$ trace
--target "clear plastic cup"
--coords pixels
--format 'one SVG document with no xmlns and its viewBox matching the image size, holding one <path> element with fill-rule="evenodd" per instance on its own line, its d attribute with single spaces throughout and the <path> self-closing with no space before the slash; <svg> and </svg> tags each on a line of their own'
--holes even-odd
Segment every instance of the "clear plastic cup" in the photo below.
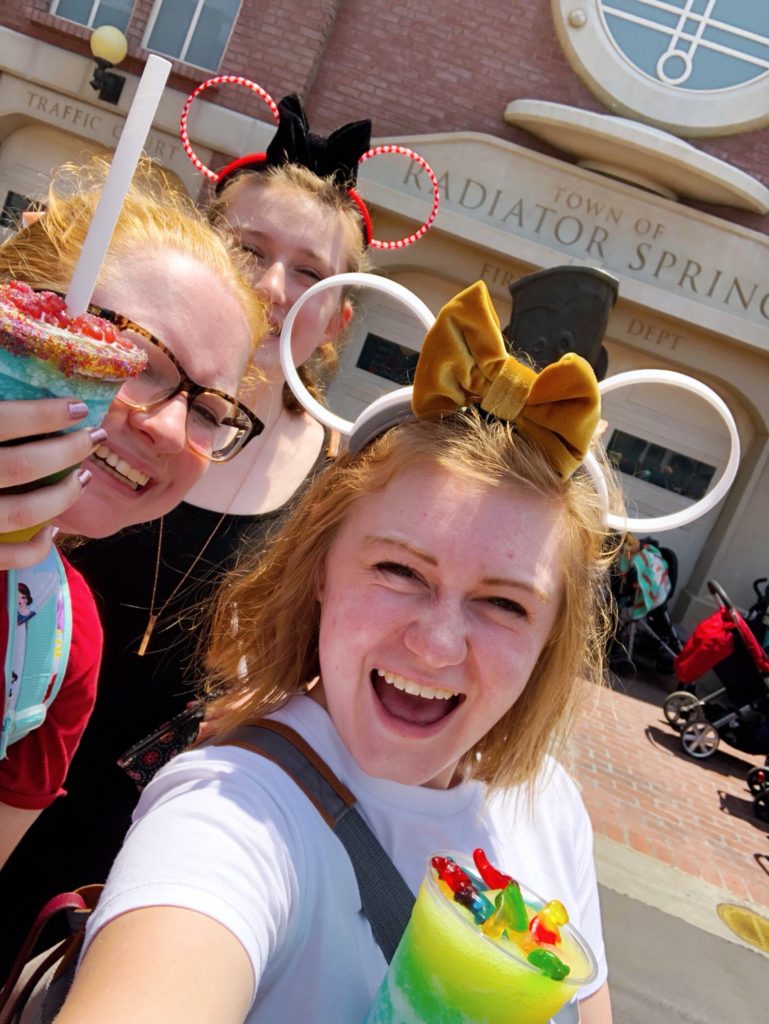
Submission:
<svg viewBox="0 0 769 1024">
<path fill-rule="evenodd" d="M 471 915 L 440 890 L 431 866 L 432 854 L 408 925 L 364 1024 L 545 1024 L 584 986 L 596 978 L 597 963 L 585 940 L 568 924 L 561 927 L 562 942 L 557 946 L 558 956 L 572 967 L 568 976 L 560 981 L 553 980 L 529 963 L 515 941 L 489 938 L 473 921 Z M 546 901 L 521 884 L 521 893 L 532 914 L 543 907 Z M 440 851 L 437 856 L 451 857 L 464 870 L 476 874 L 472 861 L 459 853 Z"/>
<path fill-rule="evenodd" d="M 60 397 L 73 397 L 86 403 L 88 410 L 87 416 L 73 425 L 72 430 L 95 427 L 100 424 L 123 382 L 76 375 L 65 375 L 53 364 L 30 355 L 15 355 L 0 346 L 0 401 Z M 27 484 L 0 490 L 3 494 L 24 492 L 53 483 L 65 476 L 74 466 L 60 472 Z M 44 522 L 22 530 L 0 533 L 0 542 L 18 542 L 28 540 L 37 533 Z M 34 437 L 4 442 L 6 446 L 37 439 L 49 435 L 38 435 Z"/>
</svg>

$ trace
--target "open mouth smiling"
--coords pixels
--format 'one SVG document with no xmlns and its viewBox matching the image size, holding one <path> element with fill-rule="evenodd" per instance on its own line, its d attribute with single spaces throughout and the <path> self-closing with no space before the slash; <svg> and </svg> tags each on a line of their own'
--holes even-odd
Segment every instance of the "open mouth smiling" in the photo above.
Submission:
<svg viewBox="0 0 769 1024">
<path fill-rule="evenodd" d="M 371 683 L 377 698 L 386 712 L 396 718 L 417 725 L 430 725 L 448 716 L 464 701 L 466 695 L 444 688 L 424 686 L 411 679 L 386 670 L 374 669 L 371 674 Z"/>
<path fill-rule="evenodd" d="M 106 444 L 101 444 L 92 455 L 98 462 L 101 468 L 120 481 L 128 485 L 135 491 L 141 490 L 150 480 L 151 478 L 133 466 L 114 452 Z"/>
</svg>

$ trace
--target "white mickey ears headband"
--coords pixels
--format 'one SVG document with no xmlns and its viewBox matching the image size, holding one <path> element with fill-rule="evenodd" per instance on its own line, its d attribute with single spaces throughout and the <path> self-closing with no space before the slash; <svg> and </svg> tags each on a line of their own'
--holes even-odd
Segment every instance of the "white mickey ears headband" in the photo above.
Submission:
<svg viewBox="0 0 769 1024">
<path fill-rule="evenodd" d="M 270 166 L 267 152 L 247 155 L 232 162 L 218 172 L 213 171 L 202 162 L 194 151 L 189 140 L 187 125 L 190 108 L 197 97 L 205 90 L 221 84 L 232 84 L 245 87 L 256 93 L 268 107 L 277 123 L 281 124 L 281 109 L 286 101 L 281 101 L 281 108 L 260 85 L 241 76 L 231 75 L 218 75 L 197 86 L 185 102 L 180 119 L 180 138 L 186 154 L 196 168 L 218 186 L 243 169 L 257 170 Z M 360 148 L 354 154 L 358 167 L 375 156 L 392 154 L 405 156 L 414 161 L 425 173 L 431 183 L 433 195 L 432 208 L 427 218 L 417 230 L 401 239 L 386 241 L 374 238 L 370 214 L 366 205 L 356 189 L 346 186 L 344 190 L 357 207 L 362 217 L 364 238 L 369 247 L 384 250 L 400 250 L 416 242 L 428 231 L 437 216 L 440 200 L 440 189 L 435 173 L 424 158 L 406 147 L 395 144 L 384 144 L 369 149 L 361 154 Z M 297 97 L 290 97 L 302 116 L 294 118 L 294 126 L 303 134 L 305 157 L 312 151 L 313 143 L 320 142 L 324 159 L 328 144 L 345 133 L 346 129 L 359 127 L 360 123 L 341 127 L 324 141 L 310 133 Z M 298 163 L 312 170 L 317 169 L 297 153 L 288 152 L 280 158 L 282 162 Z M 354 155 L 350 150 L 344 153 L 345 160 Z M 367 141 L 370 134 L 370 122 L 364 122 L 367 127 Z"/>
<path fill-rule="evenodd" d="M 348 273 L 329 277 L 316 283 L 303 293 L 287 314 L 280 337 L 280 360 L 285 378 L 297 400 L 310 415 L 328 428 L 337 431 L 345 438 L 352 453 L 358 452 L 374 437 L 400 422 L 413 416 L 411 404 L 412 387 L 402 387 L 381 396 L 363 410 L 355 421 L 345 420 L 326 408 L 311 395 L 301 380 L 293 362 L 291 345 L 294 323 L 304 303 L 323 291 L 352 286 L 362 286 L 381 292 L 399 301 L 416 316 L 427 331 L 436 319 L 426 305 L 412 292 L 396 282 L 369 273 Z M 591 477 L 604 508 L 604 521 L 609 528 L 623 532 L 644 533 L 668 531 L 691 523 L 709 512 L 722 500 L 734 481 L 739 466 L 740 444 L 736 424 L 728 406 L 710 387 L 685 374 L 657 369 L 643 369 L 621 373 L 598 383 L 601 395 L 640 383 L 660 384 L 681 388 L 702 398 L 720 415 L 728 430 L 731 447 L 726 467 L 715 485 L 704 497 L 687 507 L 666 515 L 641 519 L 620 516 L 610 512 L 606 479 L 599 462 L 590 452 L 582 464 Z"/>
</svg>

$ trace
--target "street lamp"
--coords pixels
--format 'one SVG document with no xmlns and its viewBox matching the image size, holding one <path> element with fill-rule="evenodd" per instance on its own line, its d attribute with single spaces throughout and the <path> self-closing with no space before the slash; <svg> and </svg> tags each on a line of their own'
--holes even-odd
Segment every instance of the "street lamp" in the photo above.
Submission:
<svg viewBox="0 0 769 1024">
<path fill-rule="evenodd" d="M 119 29 L 108 25 L 102 25 L 93 32 L 90 38 L 90 49 L 96 60 L 96 66 L 90 84 L 98 93 L 102 101 L 113 104 L 118 104 L 125 81 L 124 77 L 108 70 L 122 61 L 126 55 L 128 46 L 125 36 Z"/>
</svg>

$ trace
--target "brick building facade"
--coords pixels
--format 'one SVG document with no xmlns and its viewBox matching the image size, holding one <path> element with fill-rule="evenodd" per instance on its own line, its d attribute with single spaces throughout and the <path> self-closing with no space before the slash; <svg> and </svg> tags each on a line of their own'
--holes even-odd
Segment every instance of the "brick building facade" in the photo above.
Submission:
<svg viewBox="0 0 769 1024">
<path fill-rule="evenodd" d="M 680 553 L 683 571 L 679 615 L 700 618 L 707 600 L 703 581 L 714 575 L 745 604 L 749 601 L 751 575 L 769 572 L 769 550 L 764 522 L 769 476 L 769 18 L 758 11 L 750 24 L 718 25 L 711 36 L 704 5 L 693 4 L 689 21 L 656 14 L 611 22 L 604 0 L 489 0 L 474 10 L 458 0 L 405 0 L 387 5 L 366 0 L 231 0 L 199 0 L 189 31 L 177 31 L 172 76 L 147 147 L 195 196 L 203 186 L 179 147 L 175 128 L 185 95 L 217 71 L 253 77 L 275 97 L 298 92 L 314 129 L 325 133 L 345 121 L 370 116 L 376 139 L 402 140 L 428 157 L 442 182 L 444 207 L 427 239 L 406 252 L 377 254 L 377 270 L 413 288 L 433 309 L 465 282 L 486 278 L 505 323 L 510 305 L 507 285 L 526 273 L 561 264 L 602 266 L 618 278 L 621 292 L 606 334 L 610 373 L 650 365 L 693 372 L 721 394 L 736 415 L 743 451 L 737 482 L 725 502 L 701 521 L 664 537 Z M 118 107 L 100 102 L 88 85 L 93 63 L 87 44 L 91 29 L 59 15 L 61 10 L 90 24 L 99 24 L 99 0 L 6 0 L 0 11 L 0 198 L 34 193 L 57 161 L 113 146 L 151 42 L 174 28 L 163 22 L 163 0 L 115 0 L 130 49 L 119 69 L 129 80 Z M 612 431 L 662 460 L 679 458 L 716 475 L 727 461 L 726 439 L 702 409 L 667 393 L 610 404 Z M 201 159 L 215 168 L 235 155 L 262 148 L 272 132 L 266 110 L 251 93 L 225 87 L 209 90 L 196 105 L 189 131 Z M 621 65 L 623 45 L 633 56 L 630 28 L 643 40 L 637 61 L 663 32 L 680 80 L 688 75 L 686 52 L 705 54 L 704 73 L 723 76 L 724 89 L 705 94 L 706 119 L 724 103 L 721 122 L 670 127 L 671 110 L 694 95 L 643 68 L 615 71 L 629 82 L 616 88 L 602 63 Z M 374 205 L 376 231 L 386 237 L 409 232 L 430 208 L 425 182 L 403 163 L 372 160 L 361 173 L 362 189 Z M 666 495 L 643 479 L 629 482 L 629 494 L 648 515 L 679 508 L 681 495 Z M 368 397 L 366 373 L 354 364 L 366 337 L 351 340 L 338 400 Z M 743 122 L 726 110 L 741 90 L 759 113 Z M 204 48 L 211 55 L 205 69 L 180 58 Z M 617 0 L 612 7 L 637 12 L 646 2 Z M 579 68 L 585 53 L 597 67 Z M 651 89 L 652 102 L 637 99 Z"/>
</svg>

